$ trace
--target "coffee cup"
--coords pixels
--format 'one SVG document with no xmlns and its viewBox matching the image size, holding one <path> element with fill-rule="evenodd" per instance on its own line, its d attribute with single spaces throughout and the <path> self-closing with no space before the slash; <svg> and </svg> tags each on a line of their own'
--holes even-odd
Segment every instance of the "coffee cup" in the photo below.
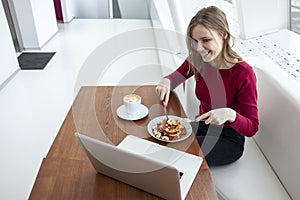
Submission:
<svg viewBox="0 0 300 200">
<path fill-rule="evenodd" d="M 141 104 L 141 96 L 140 96 L 136 94 L 128 94 L 123 97 L 123 103 L 126 109 L 127 114 L 130 115 L 136 115 L 140 112 L 139 111 Z"/>
</svg>

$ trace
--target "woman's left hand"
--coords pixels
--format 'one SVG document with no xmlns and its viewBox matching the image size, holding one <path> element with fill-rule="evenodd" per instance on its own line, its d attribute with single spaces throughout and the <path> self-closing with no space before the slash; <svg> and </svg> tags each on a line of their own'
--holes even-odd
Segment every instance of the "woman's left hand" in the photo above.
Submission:
<svg viewBox="0 0 300 200">
<path fill-rule="evenodd" d="M 207 124 L 220 125 L 221 125 L 228 121 L 230 123 L 234 122 L 236 117 L 236 111 L 230 108 L 217 108 L 219 109 L 215 109 L 203 114 L 195 119 L 198 121 L 204 120 L 206 125 Z"/>
</svg>

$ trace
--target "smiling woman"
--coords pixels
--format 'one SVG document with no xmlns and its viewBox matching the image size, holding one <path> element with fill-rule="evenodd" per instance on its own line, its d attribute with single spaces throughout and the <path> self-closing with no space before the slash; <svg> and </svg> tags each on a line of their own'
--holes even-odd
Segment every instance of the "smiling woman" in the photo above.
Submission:
<svg viewBox="0 0 300 200">
<path fill-rule="evenodd" d="M 209 165 L 221 165 L 228 164 L 237 160 L 243 155 L 245 136 L 250 137 L 256 134 L 258 127 L 257 93 L 256 84 L 256 76 L 251 66 L 242 59 L 231 47 L 231 36 L 226 17 L 222 10 L 214 6 L 201 9 L 192 19 L 188 25 L 186 42 L 188 50 L 188 57 L 177 70 L 163 78 L 158 85 L 156 90 L 161 100 L 167 105 L 169 92 L 189 78 L 195 76 L 196 86 L 195 92 L 198 99 L 201 103 L 199 109 L 199 116 L 196 120 L 200 122 L 196 135 L 199 143 Z"/>
<path fill-rule="evenodd" d="M 231 45 L 231 39 L 232 37 L 229 30 L 229 27 L 226 16 L 221 10 L 213 6 L 208 8 L 203 9 L 194 16 L 191 20 L 188 27 L 187 32 L 187 36 L 186 41 L 189 52 L 190 62 L 196 63 L 192 66 L 192 70 L 195 69 L 194 73 L 198 71 L 201 73 L 204 69 L 203 62 L 206 62 L 213 66 L 215 66 L 220 69 L 230 68 L 240 60 L 243 60 L 239 55 L 232 50 Z M 202 59 L 200 59 L 199 54 L 201 55 Z M 195 68 L 199 67 L 199 69 Z"/>
</svg>

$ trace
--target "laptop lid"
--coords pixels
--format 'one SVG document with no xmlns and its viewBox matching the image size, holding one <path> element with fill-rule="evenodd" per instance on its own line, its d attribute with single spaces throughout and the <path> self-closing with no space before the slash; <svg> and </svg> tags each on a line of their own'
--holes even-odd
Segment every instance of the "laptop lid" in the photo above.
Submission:
<svg viewBox="0 0 300 200">
<path fill-rule="evenodd" d="M 180 178 L 178 170 L 174 167 L 166 164 L 157 160 L 155 160 L 141 154 L 137 154 L 125 149 L 116 147 L 116 146 L 103 142 L 79 133 L 75 133 L 75 135 L 84 149 L 89 159 L 97 172 L 133 186 L 158 196 L 167 199 L 175 199 L 173 200 L 181 199 Z"/>
<path fill-rule="evenodd" d="M 118 148 L 122 148 L 132 152 L 136 154 L 141 154 L 145 157 L 149 157 L 151 159 L 157 160 L 166 164 L 166 165 L 170 165 L 174 167 L 179 171 L 181 176 L 180 180 L 181 196 L 182 199 L 185 199 L 200 168 L 204 158 L 198 156 L 181 151 L 146 140 L 132 135 L 127 135 L 121 142 L 118 146 Z"/>
</svg>

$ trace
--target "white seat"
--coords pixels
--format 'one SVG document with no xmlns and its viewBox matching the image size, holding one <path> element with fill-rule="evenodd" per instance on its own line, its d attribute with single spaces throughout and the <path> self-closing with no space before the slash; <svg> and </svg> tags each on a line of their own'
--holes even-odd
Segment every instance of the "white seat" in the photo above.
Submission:
<svg viewBox="0 0 300 200">
<path fill-rule="evenodd" d="M 270 120 L 265 118 L 271 118 L 274 111 L 274 109 L 269 110 L 275 102 L 276 105 L 277 100 L 270 101 L 268 92 L 272 92 L 279 91 L 272 88 L 272 84 L 267 84 L 266 80 L 270 77 L 262 70 L 258 68 L 257 62 L 265 66 L 271 66 L 272 63 L 270 63 L 262 57 L 258 57 L 256 58 L 247 58 L 255 67 L 258 81 L 259 99 L 259 105 L 260 129 L 256 136 L 252 138 L 246 138 L 245 150 L 242 158 L 234 163 L 225 166 L 215 167 L 211 167 L 212 177 L 213 177 L 218 194 L 224 199 L 236 200 L 253 199 L 257 200 L 272 199 L 284 200 L 291 199 L 280 180 L 277 173 L 269 163 L 259 146 L 262 145 L 262 150 L 266 150 L 266 148 L 271 148 L 266 141 L 271 141 L 263 137 L 263 139 L 260 137 L 269 135 L 260 131 L 266 131 L 266 125 L 275 135 L 276 130 L 272 129 L 276 126 L 272 126 L 268 123 Z M 193 79 L 188 79 L 185 90 L 189 104 L 186 109 L 188 116 L 192 117 L 198 109 L 199 104 L 192 103 L 190 102 L 195 102 L 196 97 L 194 93 L 195 84 Z M 273 152 L 278 151 L 275 146 L 273 145 Z M 266 102 L 272 105 L 265 106 Z M 285 171 L 285 176 L 290 176 L 286 173 Z M 296 106 L 292 104 L 288 104 L 291 106 Z M 278 158 L 277 160 L 282 160 L 282 158 Z M 273 74 L 275 70 L 272 68 Z M 258 144 L 254 141 L 257 140 Z M 281 99 L 278 96 L 277 99 Z"/>
<path fill-rule="evenodd" d="M 277 200 L 286 200 L 290 199 L 290 198 L 274 172 L 255 142 L 253 138 L 246 138 L 246 141 L 244 155 L 237 161 L 231 164 L 223 166 L 214 167 L 210 167 L 212 175 L 217 191 L 224 199 L 237 200 L 264 200 L 268 199 Z"/>
</svg>

